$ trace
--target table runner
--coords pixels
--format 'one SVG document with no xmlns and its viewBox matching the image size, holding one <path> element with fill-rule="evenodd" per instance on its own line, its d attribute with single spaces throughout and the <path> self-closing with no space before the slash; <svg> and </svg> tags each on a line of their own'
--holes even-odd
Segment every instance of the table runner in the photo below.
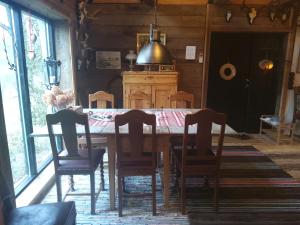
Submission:
<svg viewBox="0 0 300 225">
<path fill-rule="evenodd" d="M 157 116 L 156 117 L 156 125 L 159 127 L 166 127 L 173 126 L 184 127 L 185 116 L 190 112 L 170 111 L 157 111 L 153 113 Z M 124 112 L 96 112 L 89 116 L 89 120 L 90 126 L 106 126 L 110 123 L 114 122 L 114 118 L 117 114 L 121 114 Z M 113 117 L 110 119 L 106 119 L 108 115 Z M 152 113 L 154 112 L 152 111 L 145 111 L 148 113 Z M 99 117 L 99 119 L 92 118 L 94 117 L 92 116 Z M 105 119 L 101 119 L 102 116 Z"/>
</svg>

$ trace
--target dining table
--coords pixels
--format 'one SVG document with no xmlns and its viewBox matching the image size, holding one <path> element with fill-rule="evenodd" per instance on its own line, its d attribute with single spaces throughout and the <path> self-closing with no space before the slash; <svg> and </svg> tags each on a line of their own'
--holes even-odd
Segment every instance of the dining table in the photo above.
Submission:
<svg viewBox="0 0 300 225">
<path fill-rule="evenodd" d="M 169 206 L 170 180 L 170 152 L 169 141 L 171 136 L 176 135 L 184 135 L 184 125 L 185 115 L 197 112 L 200 109 L 169 109 L 165 108 L 163 109 L 141 109 L 147 113 L 155 114 L 156 116 L 157 151 L 162 153 L 163 173 L 162 181 L 164 205 L 167 209 Z M 116 154 L 115 131 L 114 117 L 119 114 L 123 114 L 131 109 L 91 109 L 87 108 L 82 110 L 89 115 L 89 125 L 91 134 L 107 138 L 107 142 L 105 144 L 108 154 L 109 185 L 110 207 L 111 211 L 115 209 L 116 195 L 116 181 L 115 177 L 116 171 Z M 48 132 L 47 127 L 35 127 L 31 136 L 32 138 L 48 136 Z M 225 130 L 225 135 L 236 135 L 237 133 L 230 126 L 226 125 Z M 211 133 L 216 134 L 220 133 L 221 126 L 213 124 Z M 60 126 L 53 126 L 54 134 L 58 136 L 62 134 Z M 193 125 L 189 127 L 189 133 L 194 134 L 197 132 L 197 126 Z M 84 133 L 84 126 L 79 126 L 76 128 L 79 135 Z M 147 126 L 144 126 L 144 132 L 145 136 L 151 133 Z M 128 133 L 128 127 L 121 128 L 121 133 Z"/>
</svg>

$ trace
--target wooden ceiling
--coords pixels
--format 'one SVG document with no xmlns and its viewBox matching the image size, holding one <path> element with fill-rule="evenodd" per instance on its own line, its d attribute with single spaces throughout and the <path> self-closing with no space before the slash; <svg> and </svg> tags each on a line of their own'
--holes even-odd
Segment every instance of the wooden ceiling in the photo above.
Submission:
<svg viewBox="0 0 300 225">
<path fill-rule="evenodd" d="M 163 5 L 203 5 L 208 4 L 208 1 L 210 0 L 158 0 L 158 4 Z M 100 4 L 106 3 L 110 4 L 119 3 L 126 3 L 130 4 L 135 3 L 140 3 L 144 1 L 150 1 L 148 0 L 93 0 L 93 3 L 102 3 Z M 239 4 L 239 5 L 243 4 L 243 0 L 213 0 L 209 2 L 213 2 L 219 4 Z M 247 0 L 244 2 L 248 5 L 266 5 L 270 3 L 272 1 L 270 0 Z"/>
</svg>

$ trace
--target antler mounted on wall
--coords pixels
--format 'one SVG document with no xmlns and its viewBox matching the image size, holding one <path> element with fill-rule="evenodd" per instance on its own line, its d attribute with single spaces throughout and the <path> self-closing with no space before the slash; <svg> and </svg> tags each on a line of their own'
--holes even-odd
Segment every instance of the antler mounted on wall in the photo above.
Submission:
<svg viewBox="0 0 300 225">
<path fill-rule="evenodd" d="M 243 2 L 241 6 L 241 10 L 246 12 L 247 14 L 249 24 L 251 24 L 252 25 L 254 21 L 262 9 L 266 7 L 267 6 L 262 6 L 259 8 L 258 9 L 254 7 L 250 7 L 246 5 L 246 0 L 243 0 Z"/>
<path fill-rule="evenodd" d="M 299 7 L 300 2 L 297 0 L 271 0 L 270 3 L 259 8 L 258 9 L 254 7 L 248 7 L 246 4 L 246 0 L 243 0 L 242 7 L 241 5 L 241 10 L 246 11 L 249 21 L 250 24 L 254 24 L 253 23 L 255 19 L 259 14 L 259 13 L 262 9 L 266 8 L 268 9 L 269 17 L 272 22 L 277 18 L 279 18 L 282 22 L 286 22 L 290 16 L 291 8 Z"/>
</svg>

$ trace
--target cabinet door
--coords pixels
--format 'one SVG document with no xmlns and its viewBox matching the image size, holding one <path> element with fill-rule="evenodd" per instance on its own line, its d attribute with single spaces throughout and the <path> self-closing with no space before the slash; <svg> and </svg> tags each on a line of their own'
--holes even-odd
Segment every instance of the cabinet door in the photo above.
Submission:
<svg viewBox="0 0 300 225">
<path fill-rule="evenodd" d="M 176 85 L 156 85 L 152 86 L 152 97 L 153 107 L 156 108 L 170 108 L 170 95 L 176 93 L 177 90 Z"/>
<path fill-rule="evenodd" d="M 128 84 L 124 86 L 124 104 L 123 108 L 131 108 L 129 104 L 129 95 L 135 92 L 140 91 L 145 92 L 143 93 L 151 95 L 151 86 L 149 85 L 130 84 L 129 84 Z M 146 104 L 144 108 L 150 108 L 152 107 L 151 103 L 147 102 L 144 104 Z"/>
</svg>

